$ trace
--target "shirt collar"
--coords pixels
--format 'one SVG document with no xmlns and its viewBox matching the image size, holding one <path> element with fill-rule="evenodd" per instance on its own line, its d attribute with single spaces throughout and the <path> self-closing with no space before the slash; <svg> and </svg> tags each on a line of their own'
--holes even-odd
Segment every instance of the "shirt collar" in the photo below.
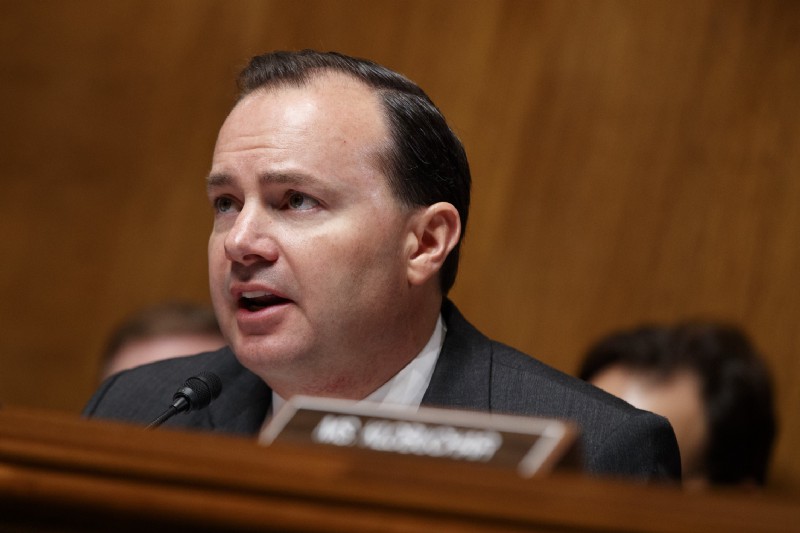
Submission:
<svg viewBox="0 0 800 533">
<path fill-rule="evenodd" d="M 425 392 L 428 386 L 444 340 L 446 329 L 441 315 L 439 314 L 433 334 L 421 352 L 398 373 L 382 386 L 365 398 L 364 402 L 378 403 L 383 407 L 396 406 L 419 407 Z"/>
</svg>

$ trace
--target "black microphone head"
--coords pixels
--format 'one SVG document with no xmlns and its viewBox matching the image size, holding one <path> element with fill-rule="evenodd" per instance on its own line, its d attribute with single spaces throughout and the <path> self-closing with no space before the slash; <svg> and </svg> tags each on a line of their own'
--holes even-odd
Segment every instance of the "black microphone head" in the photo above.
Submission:
<svg viewBox="0 0 800 533">
<path fill-rule="evenodd" d="M 172 399 L 183 404 L 182 399 L 188 404 L 184 409 L 189 411 L 194 410 L 201 409 L 209 405 L 212 400 L 217 398 L 221 392 L 222 386 L 220 378 L 216 374 L 209 372 L 202 372 L 196 376 L 188 378 L 182 388 L 177 391 Z"/>
</svg>

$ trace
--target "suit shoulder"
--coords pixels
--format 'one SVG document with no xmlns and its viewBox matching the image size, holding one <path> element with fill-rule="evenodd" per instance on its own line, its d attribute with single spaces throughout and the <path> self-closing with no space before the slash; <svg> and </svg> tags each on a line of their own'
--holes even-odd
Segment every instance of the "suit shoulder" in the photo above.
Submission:
<svg viewBox="0 0 800 533">
<path fill-rule="evenodd" d="M 603 418 L 608 422 L 615 420 L 622 421 L 630 417 L 645 413 L 616 397 L 574 376 L 568 374 L 524 353 L 498 342 L 493 342 L 493 380 L 496 385 L 493 389 L 497 405 L 510 405 L 521 412 L 542 416 L 590 419 Z"/>
<path fill-rule="evenodd" d="M 649 479 L 676 479 L 680 477 L 680 458 L 674 433 L 668 421 L 661 416 L 638 409 L 624 401 L 588 383 L 562 372 L 512 348 L 496 343 L 493 358 L 496 384 L 493 388 L 493 405 L 502 410 L 509 410 L 521 414 L 571 420 L 579 425 L 587 469 L 592 473 Z"/>
</svg>

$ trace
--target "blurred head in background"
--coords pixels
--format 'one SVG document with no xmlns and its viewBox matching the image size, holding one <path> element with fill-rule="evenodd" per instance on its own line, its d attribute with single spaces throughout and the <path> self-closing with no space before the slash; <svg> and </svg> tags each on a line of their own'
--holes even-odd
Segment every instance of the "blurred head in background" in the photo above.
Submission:
<svg viewBox="0 0 800 533">
<path fill-rule="evenodd" d="M 100 376 L 102 380 L 120 371 L 163 359 L 189 355 L 218 349 L 226 344 L 218 326 L 213 310 L 209 307 L 186 302 L 168 302 L 140 310 L 126 319 L 111 333 L 103 353 Z"/>
<path fill-rule="evenodd" d="M 767 367 L 744 332 L 732 325 L 712 322 L 686 322 L 671 327 L 649 325 L 614 333 L 602 339 L 590 348 L 579 371 L 580 377 L 642 409 L 666 416 L 674 428 L 681 452 L 684 484 L 688 487 L 712 485 L 764 485 L 776 431 L 776 418 L 773 405 L 772 381 Z"/>
</svg>

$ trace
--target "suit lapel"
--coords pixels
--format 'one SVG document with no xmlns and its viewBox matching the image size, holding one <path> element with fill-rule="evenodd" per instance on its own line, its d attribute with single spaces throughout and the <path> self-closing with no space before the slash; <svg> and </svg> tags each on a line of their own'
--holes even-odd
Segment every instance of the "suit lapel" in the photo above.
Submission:
<svg viewBox="0 0 800 533">
<path fill-rule="evenodd" d="M 446 337 L 429 385 L 421 404 L 427 406 L 489 411 L 491 394 L 490 382 L 492 359 L 491 344 L 488 339 L 464 319 L 453 303 L 446 299 L 442 308 L 442 314 L 447 327 Z"/>
</svg>

